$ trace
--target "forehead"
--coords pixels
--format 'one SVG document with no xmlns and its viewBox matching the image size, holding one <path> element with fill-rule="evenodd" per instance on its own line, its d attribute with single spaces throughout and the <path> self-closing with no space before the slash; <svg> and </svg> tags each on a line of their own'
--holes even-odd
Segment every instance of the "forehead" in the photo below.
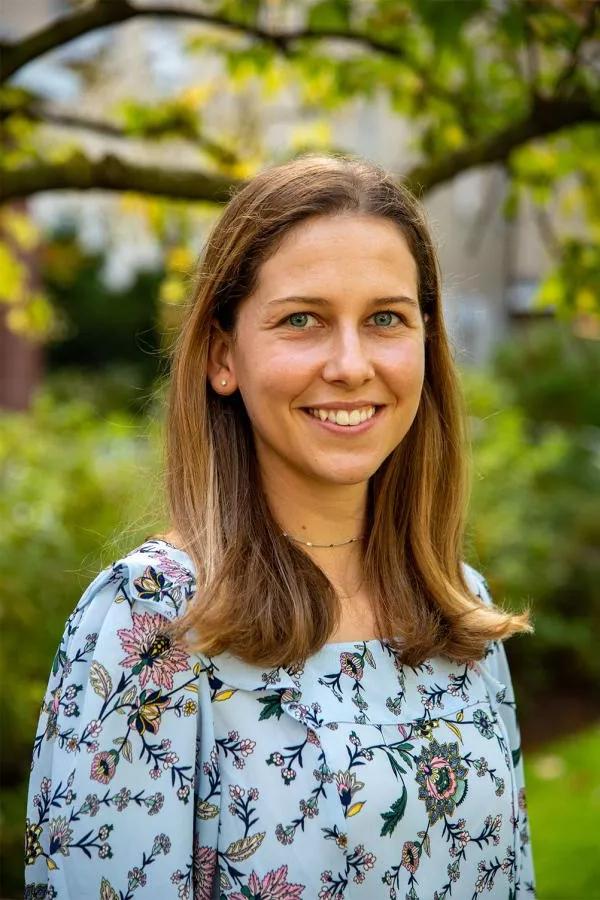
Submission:
<svg viewBox="0 0 600 900">
<path fill-rule="evenodd" d="M 405 286 L 416 283 L 417 267 L 407 242 L 398 225 L 382 217 L 352 214 L 313 217 L 295 226 L 288 232 L 272 255 L 264 261 L 259 270 L 259 286 L 275 280 L 286 283 L 299 278 L 308 282 L 335 272 L 336 277 L 355 282 L 357 278 L 369 280 L 402 280 Z"/>
</svg>

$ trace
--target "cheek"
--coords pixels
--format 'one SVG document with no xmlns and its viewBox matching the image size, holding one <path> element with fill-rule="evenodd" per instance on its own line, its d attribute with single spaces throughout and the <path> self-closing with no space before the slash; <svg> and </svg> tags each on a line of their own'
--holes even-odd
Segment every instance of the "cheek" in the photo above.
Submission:
<svg viewBox="0 0 600 900">
<path fill-rule="evenodd" d="M 424 380 L 425 364 L 425 356 L 423 344 L 415 341 L 406 343 L 396 347 L 380 361 L 382 369 L 385 373 L 390 386 L 396 389 L 400 397 L 408 392 L 420 392 Z"/>
<path fill-rule="evenodd" d="M 283 407 L 287 407 L 306 387 L 306 363 L 290 348 L 274 350 L 270 348 L 243 360 L 236 368 L 240 392 L 251 420 L 261 422 L 268 420 L 275 412 L 279 413 Z"/>
</svg>

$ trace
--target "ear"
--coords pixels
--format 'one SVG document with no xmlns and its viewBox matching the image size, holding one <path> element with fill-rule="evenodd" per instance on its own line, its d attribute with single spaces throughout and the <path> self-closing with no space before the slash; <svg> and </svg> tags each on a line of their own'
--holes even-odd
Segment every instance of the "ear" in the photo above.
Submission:
<svg viewBox="0 0 600 900">
<path fill-rule="evenodd" d="M 211 325 L 211 335 L 209 343 L 209 350 L 207 364 L 207 377 L 216 393 L 223 395 L 231 395 L 237 388 L 237 384 L 231 349 L 232 345 L 232 337 L 223 331 L 217 321 L 213 319 Z M 220 382 L 226 381 L 225 386 Z"/>
</svg>

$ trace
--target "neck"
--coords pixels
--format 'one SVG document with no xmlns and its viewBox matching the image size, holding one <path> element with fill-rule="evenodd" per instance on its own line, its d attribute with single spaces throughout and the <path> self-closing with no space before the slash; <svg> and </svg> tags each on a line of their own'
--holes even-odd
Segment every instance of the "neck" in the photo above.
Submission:
<svg viewBox="0 0 600 900">
<path fill-rule="evenodd" d="M 339 544 L 364 533 L 368 482 L 356 484 L 333 484 L 329 482 L 316 483 L 285 473 L 285 478 L 271 467 L 267 476 L 262 476 L 264 490 L 270 508 L 280 528 L 294 538 L 319 544 Z M 351 594 L 356 590 L 362 577 L 362 546 L 360 540 L 337 547 L 309 547 L 298 542 L 297 546 L 310 556 L 342 594 Z"/>
</svg>

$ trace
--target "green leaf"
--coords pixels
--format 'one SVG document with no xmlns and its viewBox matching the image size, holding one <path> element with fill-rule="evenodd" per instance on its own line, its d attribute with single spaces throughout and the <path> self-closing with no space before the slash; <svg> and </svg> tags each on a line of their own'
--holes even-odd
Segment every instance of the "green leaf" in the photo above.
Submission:
<svg viewBox="0 0 600 900">
<path fill-rule="evenodd" d="M 313 29 L 317 30 L 321 29 L 325 30 L 344 29 L 348 29 L 350 22 L 350 3 L 346 0 L 323 0 L 311 8 L 308 18 L 308 26 Z"/>
<path fill-rule="evenodd" d="M 457 3 L 450 0 L 419 0 L 416 8 L 421 18 L 431 32 L 434 43 L 438 46 L 455 44 L 459 39 L 466 23 L 485 7 L 485 0 L 461 0 Z"/>
<path fill-rule="evenodd" d="M 407 788 L 403 785 L 402 795 L 392 805 L 390 810 L 380 815 L 385 821 L 380 833 L 381 836 L 391 835 L 403 817 L 405 813 L 407 802 Z"/>
</svg>

